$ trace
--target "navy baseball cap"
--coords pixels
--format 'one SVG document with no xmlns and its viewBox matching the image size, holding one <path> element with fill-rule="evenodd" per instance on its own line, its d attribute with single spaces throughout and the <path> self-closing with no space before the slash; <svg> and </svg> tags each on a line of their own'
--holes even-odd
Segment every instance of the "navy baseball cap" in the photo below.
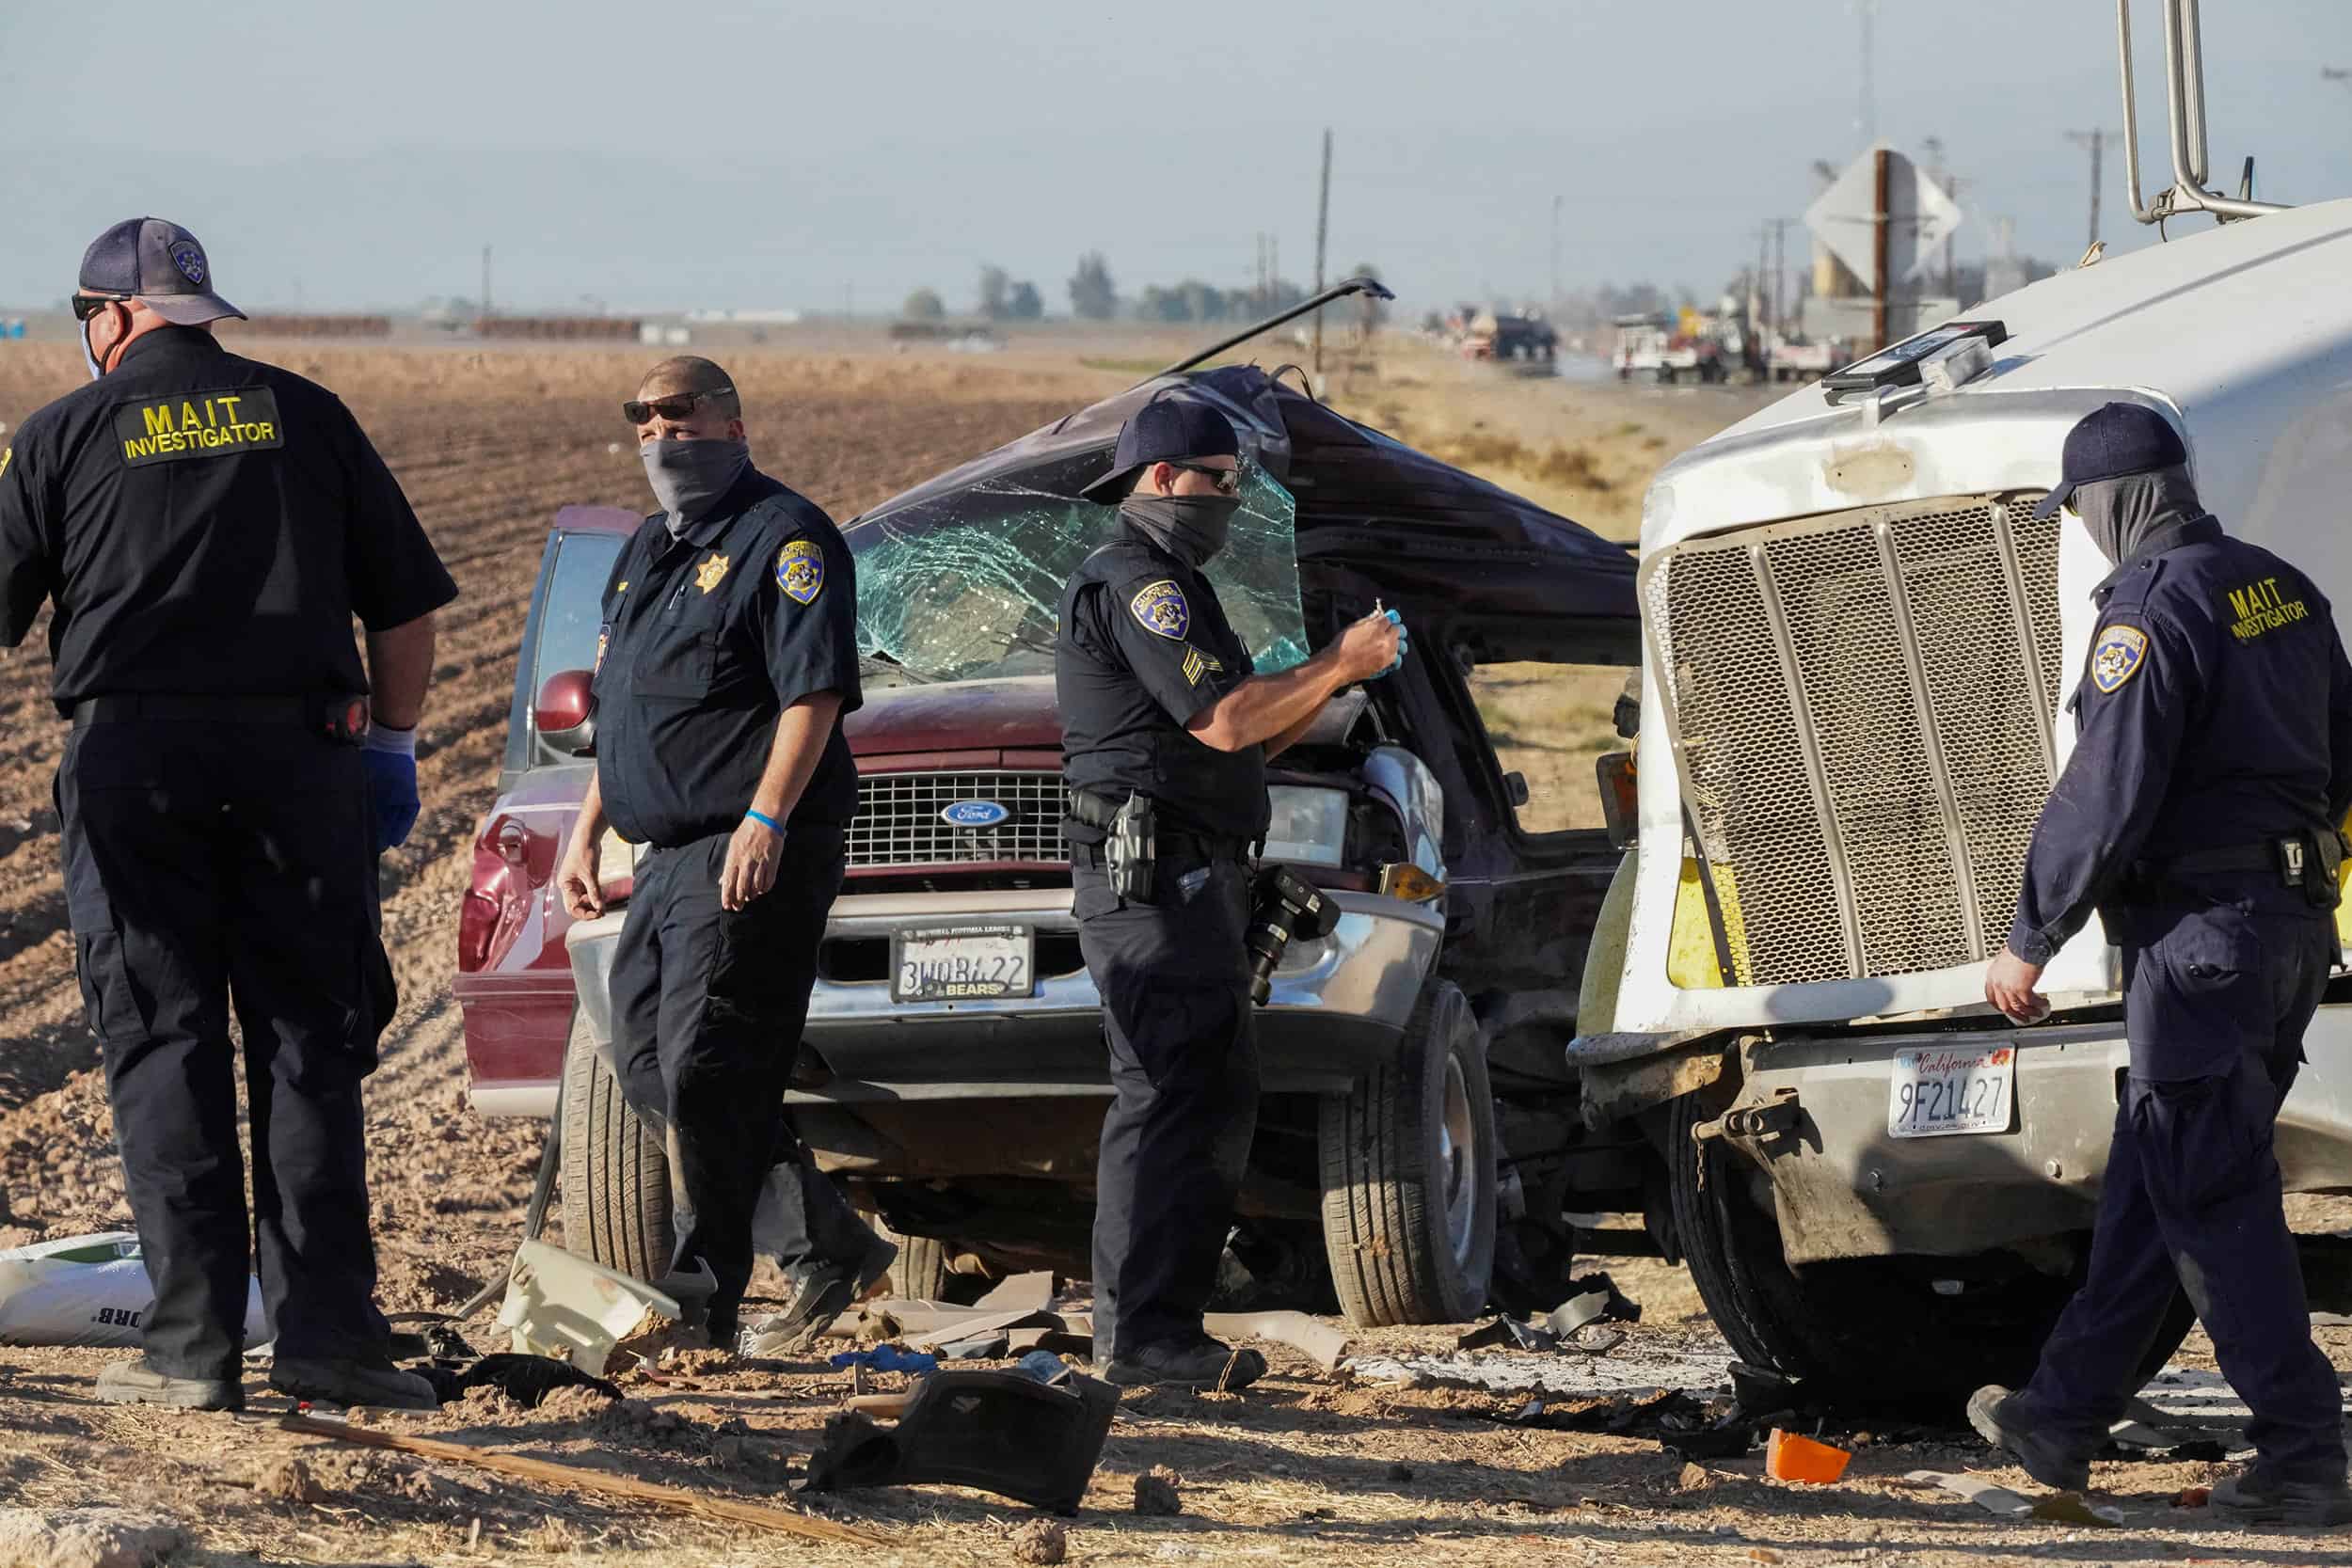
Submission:
<svg viewBox="0 0 2352 1568">
<path fill-rule="evenodd" d="M 2068 434 L 2063 447 L 2061 482 L 2035 507 L 2035 520 L 2047 520 L 2071 499 L 2077 486 L 2187 464 L 2188 457 L 2179 434 L 2165 417 L 2152 408 L 2137 404 L 2107 403 L 2078 421 Z"/>
<path fill-rule="evenodd" d="M 1120 430 L 1110 472 L 1080 491 L 1084 499 L 1112 505 L 1125 498 L 1138 470 L 1156 462 L 1241 454 L 1238 439 L 1228 419 L 1215 408 L 1197 402 L 1162 396 L 1145 404 L 1128 419 Z"/>
<path fill-rule="evenodd" d="M 80 267 L 79 287 L 84 293 L 135 298 L 175 325 L 200 325 L 228 316 L 246 320 L 244 313 L 212 291 L 210 263 L 202 246 L 193 234 L 168 220 L 149 216 L 125 220 L 107 229 L 87 249 Z"/>
</svg>

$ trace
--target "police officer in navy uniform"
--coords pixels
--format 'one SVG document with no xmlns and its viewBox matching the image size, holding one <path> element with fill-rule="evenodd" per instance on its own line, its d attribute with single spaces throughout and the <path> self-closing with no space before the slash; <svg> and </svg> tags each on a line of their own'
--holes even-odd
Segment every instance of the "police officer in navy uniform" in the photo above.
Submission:
<svg viewBox="0 0 2352 1568">
<path fill-rule="evenodd" d="M 1263 1357 L 1211 1339 L 1202 1323 L 1254 1131 L 1259 1084 L 1244 936 L 1251 892 L 1248 860 L 1270 821 L 1263 765 L 1297 739 L 1335 692 L 1394 667 L 1403 651 L 1399 626 L 1376 613 L 1295 669 L 1260 676 L 1201 569 L 1221 550 L 1240 501 L 1239 444 L 1231 423 L 1210 405 L 1164 394 L 1142 406 L 1121 429 L 1111 471 L 1084 493 L 1120 507 L 1117 532 L 1074 573 L 1060 600 L 1056 665 L 1081 951 L 1102 999 L 1114 1096 L 1102 1131 L 1094 1237 L 1095 1361 L 1113 1383 L 1242 1386 L 1264 1372 Z M 1149 897 L 1120 896 L 1108 864 L 1113 815 L 1132 798 L 1151 803 L 1157 850 Z"/>
<path fill-rule="evenodd" d="M 661 505 L 624 549 L 607 586 L 596 691 L 597 766 L 559 876 L 567 907 L 580 920 L 601 913 L 599 844 L 606 826 L 647 850 L 637 869 L 611 978 L 615 1057 L 626 1099 L 644 1118 L 674 1132 L 679 1192 L 672 1283 L 704 1282 L 704 1324 L 714 1346 L 732 1349 L 754 1261 L 753 1219 L 771 1169 L 783 1196 L 779 1258 L 791 1286 L 785 1338 L 801 1346 L 885 1273 L 898 1249 L 865 1227 L 800 1145 L 784 1116 L 783 1098 L 803 1033 L 827 915 L 844 876 L 846 827 L 858 807 L 858 776 L 839 721 L 860 705 L 853 562 L 837 529 L 821 509 L 752 466 L 739 394 L 725 372 L 707 359 L 683 356 L 656 365 L 623 412 L 636 427 L 650 484 Z"/>
<path fill-rule="evenodd" d="M 250 1259 L 275 1336 L 274 1386 L 308 1399 L 419 1409 L 436 1404 L 429 1384 L 391 1368 L 368 1221 L 361 1086 L 396 999 L 379 932 L 376 855 L 404 841 L 418 815 L 414 739 L 433 664 L 434 614 L 456 591 L 392 476 L 341 401 L 303 377 L 224 351 L 209 324 L 240 313 L 214 293 L 204 247 L 178 225 L 149 216 L 113 225 L 86 252 L 73 306 L 92 381 L 28 417 L 0 461 L 0 641 L 19 644 L 48 599 L 56 705 L 72 722 L 56 784 L 68 906 L 87 1017 L 100 1041 L 129 1197 L 154 1294 L 139 1359 L 104 1369 L 102 1399 L 239 1409 Z M 254 1161 L 248 1221 L 230 1027 L 231 1001 L 242 1028 Z M 352 636 L 355 615 L 366 630 L 365 669 Z"/>
<path fill-rule="evenodd" d="M 2284 1218 L 2272 1130 L 2338 948 L 2333 921 L 2340 824 L 2352 801 L 2352 674 L 2327 600 L 2299 570 L 2265 549 L 2230 537 L 2197 500 L 2182 439 L 2160 413 L 2116 402 L 2080 420 L 2065 441 L 2062 480 L 2036 515 L 2071 510 L 2115 568 L 2095 592 L 2100 614 L 2075 700 L 2077 745 L 2037 825 L 2011 936 L 1988 973 L 1987 999 L 2021 1023 L 2048 1013 L 2035 987 L 2045 964 L 2096 909 L 2122 958 L 2130 1064 L 2112 1138 L 2087 1280 L 2064 1311 L 2026 1387 L 1980 1389 L 1968 1407 L 1976 1428 L 2045 1483 L 2076 1490 L 2129 1399 L 2177 1288 L 2184 1289 L 2213 1340 L 2221 1370 L 2250 1408 L 2255 1464 L 2214 1491 L 2213 1507 L 2244 1519 L 2352 1523 L 2338 1378 L 2312 1339 L 2296 1250 Z"/>
</svg>

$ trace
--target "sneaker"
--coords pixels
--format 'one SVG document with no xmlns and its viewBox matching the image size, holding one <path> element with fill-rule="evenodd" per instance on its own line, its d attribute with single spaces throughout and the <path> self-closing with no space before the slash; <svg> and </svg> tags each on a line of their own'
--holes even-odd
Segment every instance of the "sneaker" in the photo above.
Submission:
<svg viewBox="0 0 2352 1568">
<path fill-rule="evenodd" d="M 2018 1406 L 2014 1394 L 2003 1386 L 1990 1385 L 1979 1389 L 1968 1401 L 1966 1411 L 1970 1424 L 1988 1444 L 2011 1455 L 2036 1481 L 2061 1491 L 2082 1491 L 2089 1486 L 2090 1459 L 2082 1449 L 2031 1425 Z"/>
<path fill-rule="evenodd" d="M 274 1361 L 269 1377 L 273 1387 L 299 1400 L 347 1406 L 415 1410 L 437 1410 L 440 1402 L 431 1384 L 421 1377 L 392 1368 L 352 1359 L 306 1359 L 281 1357 Z"/>
<path fill-rule="evenodd" d="M 1235 1392 L 1263 1377 L 1268 1369 L 1263 1354 L 1251 1348 L 1234 1349 L 1205 1336 L 1190 1346 L 1149 1345 L 1133 1352 L 1116 1354 L 1107 1363 L 1100 1364 L 1097 1375 L 1119 1386 L 1136 1386 L 1163 1384 Z"/>
<path fill-rule="evenodd" d="M 142 1356 L 135 1360 L 111 1364 L 103 1370 L 97 1381 L 96 1397 L 109 1402 L 149 1403 L 206 1411 L 240 1411 L 245 1407 L 242 1383 L 237 1379 L 176 1377 L 158 1371 Z"/>
<path fill-rule="evenodd" d="M 2217 1513 L 2244 1523 L 2267 1522 L 2330 1527 L 2352 1524 L 2352 1488 L 2342 1476 L 2325 1480 L 2294 1481 L 2266 1474 L 2258 1462 L 2213 1488 L 2208 1504 Z"/>
</svg>

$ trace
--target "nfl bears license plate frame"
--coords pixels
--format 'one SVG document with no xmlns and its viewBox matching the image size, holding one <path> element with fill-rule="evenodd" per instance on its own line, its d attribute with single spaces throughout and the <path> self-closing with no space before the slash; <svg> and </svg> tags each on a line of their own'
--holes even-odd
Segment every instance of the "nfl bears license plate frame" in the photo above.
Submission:
<svg viewBox="0 0 2352 1568">
<path fill-rule="evenodd" d="M 891 942 L 891 995 L 894 1003 L 988 1000 L 1026 997 L 1036 994 L 1035 928 L 1027 924 L 1009 922 L 966 922 L 950 925 L 911 926 L 893 932 Z"/>
</svg>

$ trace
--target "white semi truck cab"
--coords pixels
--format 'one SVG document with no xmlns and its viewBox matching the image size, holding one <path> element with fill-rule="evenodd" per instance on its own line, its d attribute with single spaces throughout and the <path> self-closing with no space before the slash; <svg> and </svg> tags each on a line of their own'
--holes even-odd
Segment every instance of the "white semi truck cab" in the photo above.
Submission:
<svg viewBox="0 0 2352 1568">
<path fill-rule="evenodd" d="M 2202 499 L 2229 530 L 2301 565 L 2344 613 L 2352 578 L 2352 199 L 2279 210 L 2205 191 L 2195 0 L 2165 0 L 2177 185 L 2135 212 L 2175 217 L 2200 205 L 2229 220 L 2033 284 L 1781 401 L 1671 463 L 1647 492 L 1640 545 L 1645 645 L 1639 735 L 1637 837 L 1613 895 L 1615 941 L 1596 939 L 1570 1058 L 1581 1070 L 1587 1136 L 1636 1129 L 1665 1167 L 1649 1184 L 1650 1231 L 1683 1258 L 1736 1351 L 1791 1371 L 1939 1394 L 2021 1377 L 2082 1267 L 2124 1063 L 2118 955 L 2096 920 L 2058 956 L 2043 979 L 2057 1010 L 2043 1025 L 2014 1028 L 1983 1002 L 1984 969 L 2010 929 L 2033 823 L 2074 743 L 2069 705 L 2097 614 L 2090 593 L 2109 568 L 2077 525 L 2032 519 L 2074 422 L 2110 400 L 2145 404 L 2181 430 Z M 2278 1139 L 2290 1190 L 2352 1190 L 2352 976 L 2331 988 Z"/>
</svg>

